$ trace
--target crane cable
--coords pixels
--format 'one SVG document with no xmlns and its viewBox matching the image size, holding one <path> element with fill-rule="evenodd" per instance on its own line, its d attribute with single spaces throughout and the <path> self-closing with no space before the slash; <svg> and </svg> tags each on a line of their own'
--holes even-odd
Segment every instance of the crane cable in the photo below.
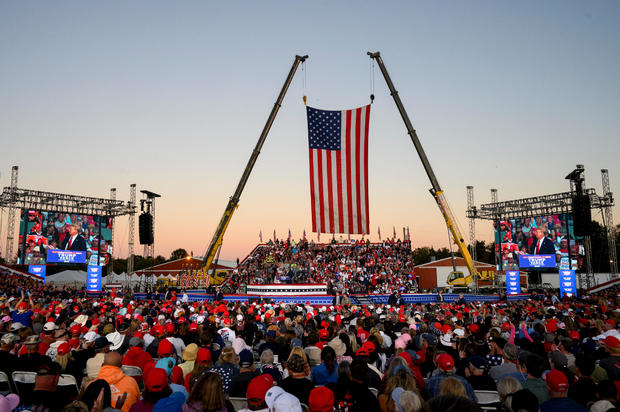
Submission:
<svg viewBox="0 0 620 412">
<path fill-rule="evenodd" d="M 375 88 L 375 63 L 374 59 L 370 59 L 370 68 L 369 72 L 370 78 L 370 92 L 371 92 L 370 96 L 371 104 L 374 102 L 375 94 L 374 96 Z"/>
<path fill-rule="evenodd" d="M 305 66 L 305 61 L 302 61 L 301 65 L 301 69 L 303 74 L 302 79 L 302 89 L 303 99 L 304 105 L 307 105 L 307 95 L 306 90 L 307 84 L 307 74 Z"/>
</svg>

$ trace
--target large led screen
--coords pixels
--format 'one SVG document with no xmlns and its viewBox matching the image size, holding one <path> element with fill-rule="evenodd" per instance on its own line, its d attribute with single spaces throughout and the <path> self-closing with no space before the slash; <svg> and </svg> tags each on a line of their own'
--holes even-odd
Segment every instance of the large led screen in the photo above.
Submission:
<svg viewBox="0 0 620 412">
<path fill-rule="evenodd" d="M 18 252 L 19 262 L 23 264 L 72 263 L 82 263 L 101 266 L 109 262 L 112 251 L 112 219 L 108 217 L 27 210 L 22 210 L 21 214 Z"/>
<path fill-rule="evenodd" d="M 519 219 L 503 220 L 494 222 L 496 263 L 498 263 L 498 269 L 505 270 L 531 269 L 536 270 L 556 269 L 560 270 L 579 269 L 582 265 L 584 250 L 581 238 L 575 238 L 574 233 L 572 215 L 568 214 L 555 214 L 553 215 Z M 569 242 L 571 262 L 569 267 Z"/>
</svg>

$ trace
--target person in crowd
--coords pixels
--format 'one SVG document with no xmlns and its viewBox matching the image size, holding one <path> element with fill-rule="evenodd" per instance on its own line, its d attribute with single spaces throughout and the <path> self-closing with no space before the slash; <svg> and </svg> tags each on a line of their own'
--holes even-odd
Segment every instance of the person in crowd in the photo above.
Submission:
<svg viewBox="0 0 620 412">
<path fill-rule="evenodd" d="M 142 371 L 144 371 L 146 364 L 153 362 L 153 358 L 149 353 L 144 351 L 144 340 L 137 336 L 134 336 L 129 339 L 128 349 L 123 357 L 122 362 L 123 365 L 139 367 Z"/>
<path fill-rule="evenodd" d="M 179 365 L 179 366 L 183 372 L 184 377 L 192 371 L 194 367 L 199 347 L 196 343 L 190 343 L 185 348 L 182 353 L 182 359 L 185 361 Z"/>
<path fill-rule="evenodd" d="M 258 411 L 256 412 L 269 412 L 269 409 L 266 403 L 265 397 L 269 389 L 274 385 L 274 381 L 270 374 L 263 374 L 253 378 L 248 385 L 246 392 L 247 405 L 247 409 L 242 409 L 238 412 Z"/>
<path fill-rule="evenodd" d="M 466 397 L 450 395 L 444 395 L 442 396 L 435 397 L 424 403 L 423 411 L 428 412 L 479 412 L 480 410 L 477 404 L 470 399 Z"/>
<path fill-rule="evenodd" d="M 615 383 L 608 380 L 600 382 L 598 385 L 596 393 L 597 401 L 593 403 L 590 407 L 591 412 L 605 412 L 609 410 L 617 408 L 618 391 Z"/>
<path fill-rule="evenodd" d="M 87 412 L 97 410 L 97 406 L 101 411 L 112 412 L 120 412 L 120 409 L 112 408 L 112 399 L 110 386 L 104 379 L 98 379 L 97 380 L 91 381 L 89 385 L 85 388 L 79 399 L 86 407 Z"/>
<path fill-rule="evenodd" d="M 536 396 L 539 405 L 545 402 L 549 399 L 549 395 L 546 383 L 541 377 L 544 371 L 545 363 L 543 358 L 535 354 L 531 354 L 526 358 L 525 366 L 527 373 L 527 380 L 522 384 L 523 388 L 528 390 Z"/>
<path fill-rule="evenodd" d="M 600 360 L 599 365 L 606 371 L 608 376 L 610 380 L 615 381 L 620 380 L 620 340 L 618 337 L 609 335 L 600 342 L 604 344 L 605 351 L 610 355 Z"/>
<path fill-rule="evenodd" d="M 513 394 L 511 403 L 512 411 L 535 412 L 539 412 L 539 405 L 537 396 L 528 389 L 521 389 Z"/>
<path fill-rule="evenodd" d="M 229 396 L 234 397 L 243 397 L 247 390 L 249 384 L 258 374 L 255 367 L 253 354 L 251 350 L 247 349 L 240 350 L 238 357 L 239 359 L 239 373 L 232 378 L 231 384 L 229 392 Z"/>
<path fill-rule="evenodd" d="M 324 386 L 318 386 L 311 390 L 309 397 L 308 408 L 308 412 L 330 412 L 334 411 L 334 406 L 335 400 L 334 393 L 328 388 Z"/>
<path fill-rule="evenodd" d="M 81 382 L 84 375 L 83 370 L 80 363 L 73 359 L 72 351 L 70 346 L 68 342 L 63 342 L 57 347 L 56 356 L 56 362 L 59 364 L 62 374 L 67 374 L 73 376 L 76 380 L 79 386 Z"/>
<path fill-rule="evenodd" d="M 565 374 L 557 369 L 553 369 L 546 374 L 546 383 L 550 399 L 540 405 L 540 412 L 588 412 L 588 409 L 584 406 L 576 402 L 568 397 L 569 383 Z"/>
<path fill-rule="evenodd" d="M 286 368 L 288 372 L 289 376 L 283 379 L 278 385 L 287 392 L 292 394 L 298 398 L 301 403 L 307 404 L 310 392 L 314 388 L 314 384 L 307 378 L 308 374 L 308 366 L 303 357 L 297 354 L 292 354 L 286 363 Z"/>
<path fill-rule="evenodd" d="M 131 408 L 140 398 L 140 391 L 136 380 L 124 374 L 121 368 L 122 364 L 122 358 L 118 352 L 110 352 L 106 353 L 100 370 L 96 379 L 103 379 L 110 385 L 112 396 L 112 404 L 124 412 L 128 412 Z M 123 396 L 125 400 L 121 408 L 118 405 L 118 401 Z"/>
<path fill-rule="evenodd" d="M 499 380 L 497 384 L 497 390 L 501 404 L 500 411 L 511 411 L 512 398 L 514 394 L 518 391 L 522 389 L 522 385 L 517 379 L 513 377 L 508 376 Z"/>
<path fill-rule="evenodd" d="M 234 408 L 230 402 L 225 396 L 221 374 L 214 372 L 207 372 L 201 376 L 194 386 L 185 405 L 183 405 L 183 412 L 234 412 Z"/>
<path fill-rule="evenodd" d="M 324 346 L 321 352 L 321 357 L 322 363 L 312 369 L 312 381 L 317 385 L 324 385 L 328 383 L 336 383 L 338 378 L 337 371 L 338 364 L 336 360 L 336 352 L 331 346 Z"/>
<path fill-rule="evenodd" d="M 496 384 L 493 378 L 486 374 L 485 367 L 485 359 L 478 355 L 474 355 L 468 359 L 467 365 L 465 369 L 465 375 L 467 380 L 474 390 L 488 390 L 492 391 L 496 390 Z M 499 367 L 499 366 L 492 368 L 492 370 Z"/>
<path fill-rule="evenodd" d="M 41 342 L 37 335 L 32 335 L 27 337 L 25 341 L 24 340 L 25 353 L 19 356 L 18 360 L 19 370 L 35 372 L 39 370 L 42 366 L 51 364 L 51 359 L 46 355 L 39 354 L 39 346 Z"/>
<path fill-rule="evenodd" d="M 146 370 L 143 376 L 144 384 L 144 389 L 142 393 L 142 398 L 132 405 L 129 412 L 152 412 L 155 405 L 161 400 L 170 397 L 173 392 L 170 386 L 167 374 L 163 369 L 153 367 Z"/>
<path fill-rule="evenodd" d="M 513 344 L 509 342 L 504 344 L 501 353 L 502 353 L 503 361 L 500 365 L 494 366 L 489 370 L 488 376 L 492 378 L 496 382 L 500 380 L 503 376 L 511 376 L 518 372 L 516 364 L 517 362 L 517 347 Z"/>
<path fill-rule="evenodd" d="M 191 391 L 194 384 L 205 371 L 211 368 L 212 364 L 212 358 L 211 351 L 206 348 L 200 348 L 197 353 L 194 368 L 190 373 L 185 376 L 184 385 L 189 394 Z"/>
<path fill-rule="evenodd" d="M 103 364 L 105 356 L 110 350 L 110 343 L 106 337 L 101 336 L 95 339 L 93 348 L 95 352 L 95 356 L 89 359 L 86 363 L 86 367 L 87 377 L 91 379 L 96 379 Z"/>
<path fill-rule="evenodd" d="M 439 373 L 428 380 L 425 385 L 424 389 L 428 397 L 435 397 L 439 395 L 441 382 L 448 377 L 453 377 L 461 382 L 465 390 L 468 397 L 475 402 L 477 399 L 473 389 L 469 382 L 463 377 L 456 374 L 456 370 L 454 360 L 449 354 L 444 353 L 439 355 L 438 355 L 436 360 Z"/>
<path fill-rule="evenodd" d="M 11 376 L 12 372 L 18 369 L 18 358 L 13 352 L 15 344 L 18 340 L 17 336 L 11 333 L 5 333 L 0 340 L 0 371 L 1 371 L 7 374 L 7 376 Z"/>
</svg>

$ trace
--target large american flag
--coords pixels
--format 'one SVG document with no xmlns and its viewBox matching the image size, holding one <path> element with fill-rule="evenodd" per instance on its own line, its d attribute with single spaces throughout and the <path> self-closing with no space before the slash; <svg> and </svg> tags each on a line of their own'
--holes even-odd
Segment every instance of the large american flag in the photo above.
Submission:
<svg viewBox="0 0 620 412">
<path fill-rule="evenodd" d="M 328 233 L 369 234 L 368 167 L 368 138 L 370 105 L 355 109 L 340 111 L 328 111 L 307 107 L 309 146 L 310 183 L 312 220 L 313 232 Z"/>
</svg>

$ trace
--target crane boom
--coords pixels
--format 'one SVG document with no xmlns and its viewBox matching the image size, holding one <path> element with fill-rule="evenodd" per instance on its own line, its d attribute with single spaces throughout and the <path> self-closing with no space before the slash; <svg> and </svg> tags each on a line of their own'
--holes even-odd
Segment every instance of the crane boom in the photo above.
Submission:
<svg viewBox="0 0 620 412">
<path fill-rule="evenodd" d="M 430 191 L 437 203 L 445 220 L 447 226 L 459 250 L 465 261 L 471 275 L 477 280 L 477 272 L 474 263 L 468 250 L 456 220 L 450 208 L 443 192 L 419 140 L 416 132 L 411 123 L 411 122 L 384 64 L 379 52 L 368 52 L 367 54 L 376 61 L 386 82 L 392 96 L 404 122 L 408 132 L 423 165 L 432 186 Z"/>
<path fill-rule="evenodd" d="M 300 63 L 302 63 L 307 59 L 307 55 L 301 56 L 297 55 L 290 70 L 278 97 L 274 105 L 247 164 L 243 174 L 232 197 L 231 196 L 222 217 L 214 233 L 206 253 L 203 259 L 201 271 L 206 275 L 209 269 L 212 264 L 217 252 L 222 245 L 223 237 L 234 212 L 238 206 L 240 197 L 258 157 L 280 107 Z"/>
</svg>

